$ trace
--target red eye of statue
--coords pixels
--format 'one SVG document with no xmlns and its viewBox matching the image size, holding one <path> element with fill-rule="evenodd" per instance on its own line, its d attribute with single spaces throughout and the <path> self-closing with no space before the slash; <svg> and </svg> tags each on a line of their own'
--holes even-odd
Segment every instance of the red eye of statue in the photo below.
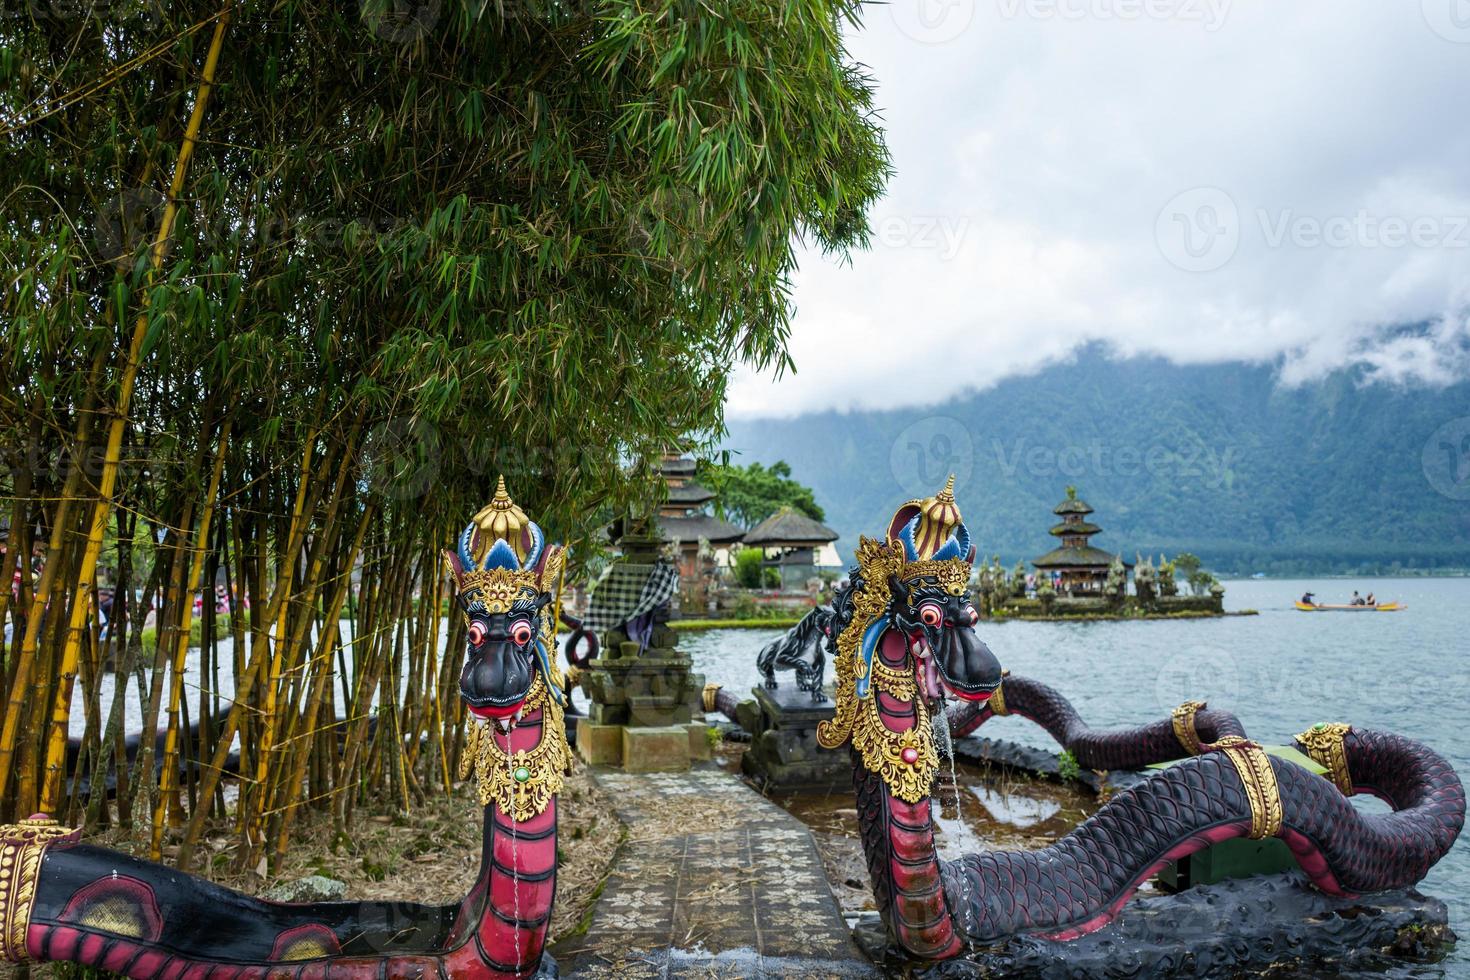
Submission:
<svg viewBox="0 0 1470 980">
<path fill-rule="evenodd" d="M 478 647 L 483 643 L 485 636 L 485 631 L 482 625 L 478 622 L 474 622 L 469 625 L 467 630 L 469 642 L 471 646 Z"/>
<path fill-rule="evenodd" d="M 533 630 L 529 621 L 525 620 L 517 620 L 512 626 L 510 632 L 512 640 L 519 646 L 524 646 L 530 643 L 533 635 Z"/>
<path fill-rule="evenodd" d="M 919 613 L 921 621 L 926 625 L 932 627 L 937 627 L 943 622 L 943 613 L 940 607 L 934 603 L 925 603 L 920 606 Z"/>
</svg>

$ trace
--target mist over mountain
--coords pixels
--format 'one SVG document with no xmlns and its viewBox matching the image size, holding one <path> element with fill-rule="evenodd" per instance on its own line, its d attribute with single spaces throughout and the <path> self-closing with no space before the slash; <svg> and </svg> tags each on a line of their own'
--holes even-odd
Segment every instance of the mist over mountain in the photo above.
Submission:
<svg viewBox="0 0 1470 980">
<path fill-rule="evenodd" d="M 739 462 L 787 460 L 795 478 L 812 486 L 847 560 L 860 533 L 878 535 L 899 502 L 934 492 L 955 471 L 959 503 L 979 550 L 1013 564 L 1051 549 L 1052 509 L 1071 483 L 1096 510 L 1097 546 L 1133 558 L 1135 553 L 1194 551 L 1214 570 L 1229 574 L 1379 573 L 1470 568 L 1470 382 L 1440 388 L 1366 382 L 1361 371 L 1343 371 L 1305 385 L 1284 386 L 1271 365 L 1180 366 L 1157 358 L 1112 359 L 1096 347 L 1063 364 L 925 409 L 814 413 L 787 419 L 733 418 L 725 445 Z M 912 369 L 901 365 L 891 374 L 894 385 L 914 383 Z M 932 370 L 962 370 L 929 357 Z"/>
</svg>

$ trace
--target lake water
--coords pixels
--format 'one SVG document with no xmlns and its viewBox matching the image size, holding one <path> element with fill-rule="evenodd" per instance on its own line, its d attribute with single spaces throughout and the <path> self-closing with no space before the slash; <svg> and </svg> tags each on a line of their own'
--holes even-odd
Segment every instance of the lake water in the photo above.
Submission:
<svg viewBox="0 0 1470 980">
<path fill-rule="evenodd" d="M 1182 701 L 1195 697 L 1238 714 L 1254 739 L 1279 744 L 1318 721 L 1340 721 L 1402 733 L 1422 740 L 1450 759 L 1463 779 L 1470 778 L 1470 641 L 1465 618 L 1470 612 L 1470 579 L 1320 580 L 1252 580 L 1227 582 L 1226 609 L 1257 609 L 1258 616 L 1183 621 L 1062 623 L 1024 622 L 982 623 L 980 633 L 1007 669 L 1049 683 L 1067 696 L 1093 727 L 1130 726 L 1164 717 Z M 741 691 L 759 682 L 754 657 L 780 630 L 693 633 L 681 642 L 710 681 Z M 1444 964 L 1424 970 L 1423 976 L 1470 977 L 1470 845 L 1463 837 L 1419 887 L 1449 903 L 1453 925 L 1467 940 Z M 1323 602 L 1344 601 L 1355 591 L 1409 604 L 1399 613 L 1299 613 L 1292 603 L 1309 589 Z M 981 733 L 1046 748 L 1055 747 L 1040 728 L 1020 718 L 1002 718 L 986 723 Z"/>
</svg>

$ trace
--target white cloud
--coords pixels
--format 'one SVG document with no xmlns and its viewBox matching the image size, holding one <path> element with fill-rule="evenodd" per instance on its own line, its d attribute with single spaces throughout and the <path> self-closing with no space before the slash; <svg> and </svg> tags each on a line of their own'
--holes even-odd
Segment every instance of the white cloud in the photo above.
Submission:
<svg viewBox="0 0 1470 980">
<path fill-rule="evenodd" d="M 896 0 L 869 8 L 867 26 L 851 39 L 853 51 L 876 74 L 897 173 L 875 213 L 876 243 L 846 267 L 809 253 L 796 280 L 793 350 L 799 373 L 778 383 L 743 373 L 732 387 L 731 415 L 932 402 L 1062 358 L 1084 343 L 1103 341 L 1122 354 L 1157 354 L 1182 362 L 1281 359 L 1285 380 L 1302 380 L 1355 361 L 1383 379 L 1445 383 L 1467 371 L 1465 310 L 1470 297 L 1470 132 L 1459 122 L 1459 97 L 1470 88 L 1470 19 L 1462 32 L 1449 0 L 1387 4 L 1363 0 Z M 1385 328 L 1412 323 L 1438 324 L 1406 337 Z"/>
</svg>

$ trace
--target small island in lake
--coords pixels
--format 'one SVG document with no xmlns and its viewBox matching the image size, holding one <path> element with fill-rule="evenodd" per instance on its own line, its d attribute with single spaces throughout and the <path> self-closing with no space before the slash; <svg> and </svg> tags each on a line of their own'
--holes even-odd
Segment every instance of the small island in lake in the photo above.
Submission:
<svg viewBox="0 0 1470 980">
<path fill-rule="evenodd" d="M 1223 605 L 1224 588 L 1193 554 L 1181 553 L 1170 560 L 1161 555 L 1157 567 L 1150 557 L 1137 557 L 1134 563 L 1125 562 L 1120 553 L 1111 553 L 1093 546 L 1090 539 L 1103 529 L 1088 519 L 1094 511 L 1069 485 L 1065 499 L 1052 510 L 1061 520 L 1049 530 L 1060 546 L 1030 561 L 1036 572 L 1028 574 L 1021 561 L 1008 573 L 996 555 L 989 565 L 981 564 L 974 585 L 975 600 L 982 617 L 993 619 L 1203 618 L 1227 615 Z M 1180 576 L 1188 591 L 1181 595 Z"/>
</svg>

